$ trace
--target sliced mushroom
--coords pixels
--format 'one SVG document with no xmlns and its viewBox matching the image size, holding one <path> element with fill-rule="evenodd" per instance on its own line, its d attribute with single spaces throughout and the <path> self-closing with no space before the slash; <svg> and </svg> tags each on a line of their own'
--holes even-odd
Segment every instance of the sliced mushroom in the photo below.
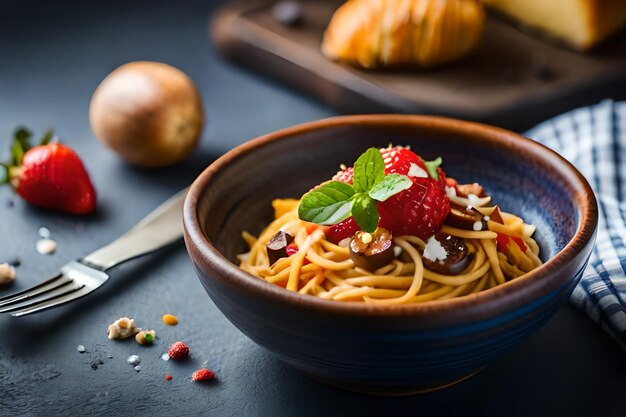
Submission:
<svg viewBox="0 0 626 417">
<path fill-rule="evenodd" d="M 437 258 L 432 260 L 425 255 L 422 259 L 424 266 L 428 269 L 434 272 L 446 275 L 457 275 L 463 272 L 469 265 L 472 258 L 468 248 L 463 239 L 440 232 L 437 232 L 431 239 L 437 240 L 433 243 L 429 238 L 429 244 L 440 244 L 446 254 L 444 259 Z"/>
<path fill-rule="evenodd" d="M 288 256 L 287 251 L 287 247 L 295 238 L 291 235 L 283 231 L 279 231 L 273 236 L 267 244 L 266 247 L 270 265 L 272 265 L 279 259 Z"/>
<path fill-rule="evenodd" d="M 449 213 L 444 222 L 447 225 L 465 230 L 476 231 L 486 230 L 487 228 L 486 222 L 481 211 L 473 207 L 469 209 L 460 207 L 460 206 L 453 204 Z"/>
<path fill-rule="evenodd" d="M 472 230 L 474 222 L 481 220 L 482 216 L 474 212 L 475 211 L 462 210 L 452 206 L 450 211 L 444 222 L 446 224 L 450 226 L 462 229 L 468 230 Z"/>
<path fill-rule="evenodd" d="M 356 232 L 349 245 L 350 256 L 356 266 L 360 267 L 369 271 L 373 271 L 382 267 L 390 263 L 394 258 L 394 252 L 391 232 L 383 228 L 379 228 L 373 233 L 369 233 L 361 231 Z"/>
</svg>

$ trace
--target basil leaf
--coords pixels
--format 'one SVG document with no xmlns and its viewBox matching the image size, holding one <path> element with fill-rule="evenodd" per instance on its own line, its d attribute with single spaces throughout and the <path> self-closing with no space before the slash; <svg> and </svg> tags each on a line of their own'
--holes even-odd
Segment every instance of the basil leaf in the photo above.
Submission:
<svg viewBox="0 0 626 417">
<path fill-rule="evenodd" d="M 389 174 L 371 188 L 368 194 L 373 199 L 382 202 L 386 200 L 390 197 L 398 193 L 411 187 L 413 183 L 408 177 L 398 174 Z"/>
<path fill-rule="evenodd" d="M 360 228 L 368 233 L 372 233 L 377 229 L 380 217 L 378 211 L 376 201 L 366 194 L 356 194 L 352 208 L 352 215 Z"/>
<path fill-rule="evenodd" d="M 425 164 L 427 168 L 429 174 L 434 180 L 438 180 L 438 176 L 437 169 L 442 163 L 442 159 L 443 158 L 439 157 L 432 161 L 425 161 Z"/>
<path fill-rule="evenodd" d="M 323 225 L 331 225 L 336 224 L 344 220 L 350 216 L 353 202 L 352 199 L 355 194 L 353 187 L 348 184 L 337 181 L 330 181 L 303 195 L 298 208 L 298 215 L 301 220 Z"/>
<path fill-rule="evenodd" d="M 360 156 L 354 164 L 354 179 L 353 177 L 354 188 L 356 192 L 367 192 L 378 182 L 384 178 L 385 174 L 385 164 L 379 150 L 373 147 Z"/>
</svg>

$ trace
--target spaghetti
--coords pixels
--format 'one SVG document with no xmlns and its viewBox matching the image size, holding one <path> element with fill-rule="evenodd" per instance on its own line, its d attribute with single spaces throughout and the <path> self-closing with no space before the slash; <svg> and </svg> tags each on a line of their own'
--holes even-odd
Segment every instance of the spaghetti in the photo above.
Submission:
<svg viewBox="0 0 626 417">
<path fill-rule="evenodd" d="M 375 304 L 397 304 L 449 299 L 489 289 L 527 273 L 541 264 L 538 245 L 532 237 L 535 227 L 524 223 L 522 219 L 510 213 L 501 212 L 503 224 L 487 219 L 487 231 L 471 231 L 444 225 L 440 231 L 463 239 L 472 257 L 471 262 L 463 272 L 457 275 L 443 275 L 424 267 L 423 254 L 428 243 L 415 236 L 395 236 L 393 242 L 399 250 L 391 263 L 371 272 L 356 266 L 350 256 L 348 247 L 335 244 L 326 239 L 323 227 L 298 219 L 298 200 L 288 199 L 277 199 L 272 202 L 275 212 L 275 219 L 257 238 L 244 231 L 243 236 L 251 251 L 240 256 L 240 267 L 253 275 L 292 291 L 338 301 L 362 301 Z M 271 266 L 265 246 L 279 230 L 293 235 L 297 251 L 292 256 L 281 258 Z M 508 244 L 498 251 L 497 247 L 505 237 Z M 493 211 L 493 207 L 478 206 L 486 212 Z"/>
</svg>

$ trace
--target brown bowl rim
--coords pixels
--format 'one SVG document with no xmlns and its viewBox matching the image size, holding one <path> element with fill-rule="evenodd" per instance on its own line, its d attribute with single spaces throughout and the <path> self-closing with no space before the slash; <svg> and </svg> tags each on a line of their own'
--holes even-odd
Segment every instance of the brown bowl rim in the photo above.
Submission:
<svg viewBox="0 0 626 417">
<path fill-rule="evenodd" d="M 354 115 L 332 117 L 293 126 L 260 136 L 232 149 L 207 167 L 192 184 L 185 201 L 183 214 L 185 242 L 194 264 L 203 263 L 199 268 L 211 270 L 213 279 L 219 279 L 223 283 L 265 297 L 268 302 L 285 303 L 298 308 L 319 310 L 328 313 L 343 315 L 399 317 L 414 316 L 434 318 L 438 322 L 452 318 L 459 323 L 489 317 L 509 311 L 545 294 L 561 286 L 573 277 L 558 273 L 570 264 L 594 240 L 598 218 L 598 210 L 595 196 L 588 182 L 574 166 L 554 151 L 541 144 L 516 133 L 500 128 L 483 124 L 437 116 L 386 114 Z M 230 261 L 216 249 L 202 231 L 196 208 L 200 197 L 209 184 L 214 174 L 234 160 L 272 141 L 287 140 L 293 136 L 317 130 L 348 125 L 390 127 L 395 126 L 407 126 L 426 127 L 465 134 L 486 143 L 503 143 L 509 147 L 528 151 L 532 159 L 538 159 L 543 165 L 550 159 L 561 166 L 551 165 L 563 175 L 568 175 L 577 182 L 573 187 L 584 191 L 576 193 L 576 205 L 580 211 L 580 219 L 575 235 L 562 250 L 541 266 L 521 277 L 485 291 L 447 300 L 438 300 L 422 303 L 391 305 L 374 305 L 361 302 L 339 302 L 293 292 L 268 283 L 244 271 Z M 469 309 L 476 306 L 481 308 Z"/>
</svg>

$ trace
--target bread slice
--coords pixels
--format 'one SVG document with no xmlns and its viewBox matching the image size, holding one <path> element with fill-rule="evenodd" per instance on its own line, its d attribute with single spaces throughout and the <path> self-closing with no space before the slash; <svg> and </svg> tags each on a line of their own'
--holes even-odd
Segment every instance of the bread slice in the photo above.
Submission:
<svg viewBox="0 0 626 417">
<path fill-rule="evenodd" d="M 580 50 L 588 50 L 620 30 L 626 22 L 626 0 L 483 0 L 484 4 L 515 19 L 525 25 L 540 29 Z"/>
</svg>

